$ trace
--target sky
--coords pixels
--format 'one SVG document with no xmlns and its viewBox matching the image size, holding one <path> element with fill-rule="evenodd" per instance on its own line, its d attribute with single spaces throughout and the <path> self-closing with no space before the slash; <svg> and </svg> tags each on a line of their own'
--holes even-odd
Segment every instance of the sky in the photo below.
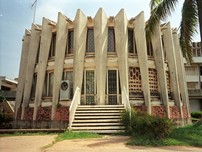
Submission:
<svg viewBox="0 0 202 152">
<path fill-rule="evenodd" d="M 25 29 L 30 29 L 34 18 L 34 8 L 30 8 L 35 1 L 36 0 L 0 0 L 0 76 L 5 76 L 9 78 L 13 79 L 18 77 L 22 45 L 22 38 L 25 32 Z M 86 16 L 90 16 L 94 17 L 100 7 L 102 7 L 107 15 L 108 16 L 116 16 L 121 9 L 124 9 L 128 18 L 129 19 L 136 16 L 143 10 L 145 14 L 145 20 L 149 19 L 149 0 L 37 0 L 35 19 L 35 23 L 41 25 L 43 16 L 56 22 L 57 18 L 58 12 L 62 13 L 70 19 L 74 20 L 76 13 L 77 9 L 81 9 Z M 181 11 L 183 0 L 179 0 L 179 3 L 174 13 L 165 22 L 170 21 L 173 28 L 177 27 L 178 29 L 180 23 L 181 17 Z M 197 34 L 193 40 L 196 41 L 200 41 L 199 34 Z"/>
</svg>

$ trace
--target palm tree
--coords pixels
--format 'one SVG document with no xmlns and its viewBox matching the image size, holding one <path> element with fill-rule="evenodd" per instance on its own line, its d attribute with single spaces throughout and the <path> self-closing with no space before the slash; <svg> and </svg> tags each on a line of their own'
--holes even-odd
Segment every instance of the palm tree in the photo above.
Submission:
<svg viewBox="0 0 202 152">
<path fill-rule="evenodd" d="M 202 0 L 184 0 L 183 6 L 182 9 L 182 17 L 180 27 L 180 43 L 183 56 L 191 62 L 192 61 L 191 46 L 193 35 L 197 32 L 196 29 L 199 22 L 200 33 L 201 37 L 201 42 L 202 40 Z M 150 1 L 151 15 L 146 26 L 146 30 L 147 38 L 151 38 L 152 35 L 154 31 L 154 29 L 160 22 L 160 21 L 165 19 L 174 11 L 176 6 L 179 1 L 180 0 L 152 0 Z"/>
</svg>

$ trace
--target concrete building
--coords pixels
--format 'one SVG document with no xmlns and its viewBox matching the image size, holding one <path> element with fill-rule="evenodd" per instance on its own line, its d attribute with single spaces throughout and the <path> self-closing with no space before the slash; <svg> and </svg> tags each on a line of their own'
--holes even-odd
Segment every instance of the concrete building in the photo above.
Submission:
<svg viewBox="0 0 202 152">
<path fill-rule="evenodd" d="M 151 41 L 147 41 L 145 35 L 145 25 L 144 12 L 142 12 L 134 18 L 128 19 L 123 9 L 115 16 L 107 17 L 103 9 L 99 9 L 94 18 L 88 17 L 80 10 L 77 11 L 75 19 L 72 20 L 59 13 L 57 23 L 43 17 L 42 25 L 32 24 L 31 30 L 26 30 L 23 40 L 22 51 L 19 75 L 19 81 L 16 98 L 16 126 L 21 127 L 25 127 L 29 125 L 32 127 L 38 127 L 43 123 L 45 126 L 45 121 L 49 123 L 46 127 L 56 127 L 60 126 L 67 127 L 68 122 L 71 129 L 76 130 L 89 130 L 100 131 L 104 128 L 110 132 L 117 131 L 120 127 L 118 122 L 120 117 L 120 110 L 133 108 L 150 114 L 170 118 L 182 125 L 190 122 L 189 104 L 184 67 L 181 52 L 178 41 L 178 35 L 176 30 L 172 30 L 169 23 L 157 26 L 155 30 L 155 34 Z M 95 122 L 100 123 L 95 126 Z M 111 109 L 113 111 L 106 111 Z"/>
<path fill-rule="evenodd" d="M 193 62 L 190 64 L 186 63 L 185 65 L 186 75 L 187 85 L 189 94 L 190 104 L 190 108 L 191 112 L 198 111 L 202 111 L 202 54 L 201 43 L 199 42 L 196 42 L 192 43 L 192 50 Z"/>
<path fill-rule="evenodd" d="M 15 99 L 17 86 L 17 81 L 10 79 L 9 79 L 4 76 L 0 76 L 0 93 L 4 98 L 5 96 L 5 101 L 0 103 L 0 113 L 3 113 L 12 117 L 14 116 Z"/>
</svg>

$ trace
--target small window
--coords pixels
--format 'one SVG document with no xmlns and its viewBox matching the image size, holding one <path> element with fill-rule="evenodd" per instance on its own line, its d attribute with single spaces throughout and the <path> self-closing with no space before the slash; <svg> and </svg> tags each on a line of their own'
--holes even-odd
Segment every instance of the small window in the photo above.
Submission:
<svg viewBox="0 0 202 152">
<path fill-rule="evenodd" d="M 56 33 L 52 33 L 52 37 L 51 42 L 49 53 L 49 58 L 51 58 L 55 56 L 56 42 Z"/>
<path fill-rule="evenodd" d="M 134 53 L 134 38 L 133 29 L 128 29 L 128 52 L 130 53 Z"/>
<path fill-rule="evenodd" d="M 43 97 L 52 97 L 53 95 L 53 83 L 54 73 L 52 72 L 48 72 L 46 75 L 44 83 L 43 93 Z"/>
<path fill-rule="evenodd" d="M 202 66 L 200 66 L 200 74 L 202 77 Z"/>
<path fill-rule="evenodd" d="M 108 31 L 108 50 L 107 48 L 108 52 L 115 52 L 115 33 L 113 28 L 109 28 Z"/>
<path fill-rule="evenodd" d="M 66 55 L 69 54 L 73 54 L 74 42 L 74 31 L 73 30 L 69 30 L 68 33 L 68 37 L 66 51 Z"/>
<path fill-rule="evenodd" d="M 39 61 L 39 56 L 40 48 L 41 36 L 40 38 L 38 47 L 36 59 L 36 65 Z"/>
<path fill-rule="evenodd" d="M 33 76 L 32 84 L 31 93 L 31 98 L 35 98 L 36 85 L 37 79 L 37 75 L 36 72 Z"/>
<path fill-rule="evenodd" d="M 94 41 L 94 30 L 92 29 L 88 29 L 87 34 L 87 39 L 86 52 L 90 53 L 91 52 L 95 52 Z"/>
<path fill-rule="evenodd" d="M 151 41 L 148 41 L 147 44 L 147 55 L 151 57 L 153 57 L 153 49 Z"/>
</svg>

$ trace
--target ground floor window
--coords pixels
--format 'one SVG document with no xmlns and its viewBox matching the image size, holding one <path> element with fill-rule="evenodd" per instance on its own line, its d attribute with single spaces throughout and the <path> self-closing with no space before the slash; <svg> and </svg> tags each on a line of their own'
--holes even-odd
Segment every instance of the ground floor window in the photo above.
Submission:
<svg viewBox="0 0 202 152">
<path fill-rule="evenodd" d="M 43 91 L 43 97 L 52 97 L 53 95 L 53 81 L 54 75 L 53 71 L 49 71 L 51 72 L 47 72 L 45 77 Z"/>
</svg>

